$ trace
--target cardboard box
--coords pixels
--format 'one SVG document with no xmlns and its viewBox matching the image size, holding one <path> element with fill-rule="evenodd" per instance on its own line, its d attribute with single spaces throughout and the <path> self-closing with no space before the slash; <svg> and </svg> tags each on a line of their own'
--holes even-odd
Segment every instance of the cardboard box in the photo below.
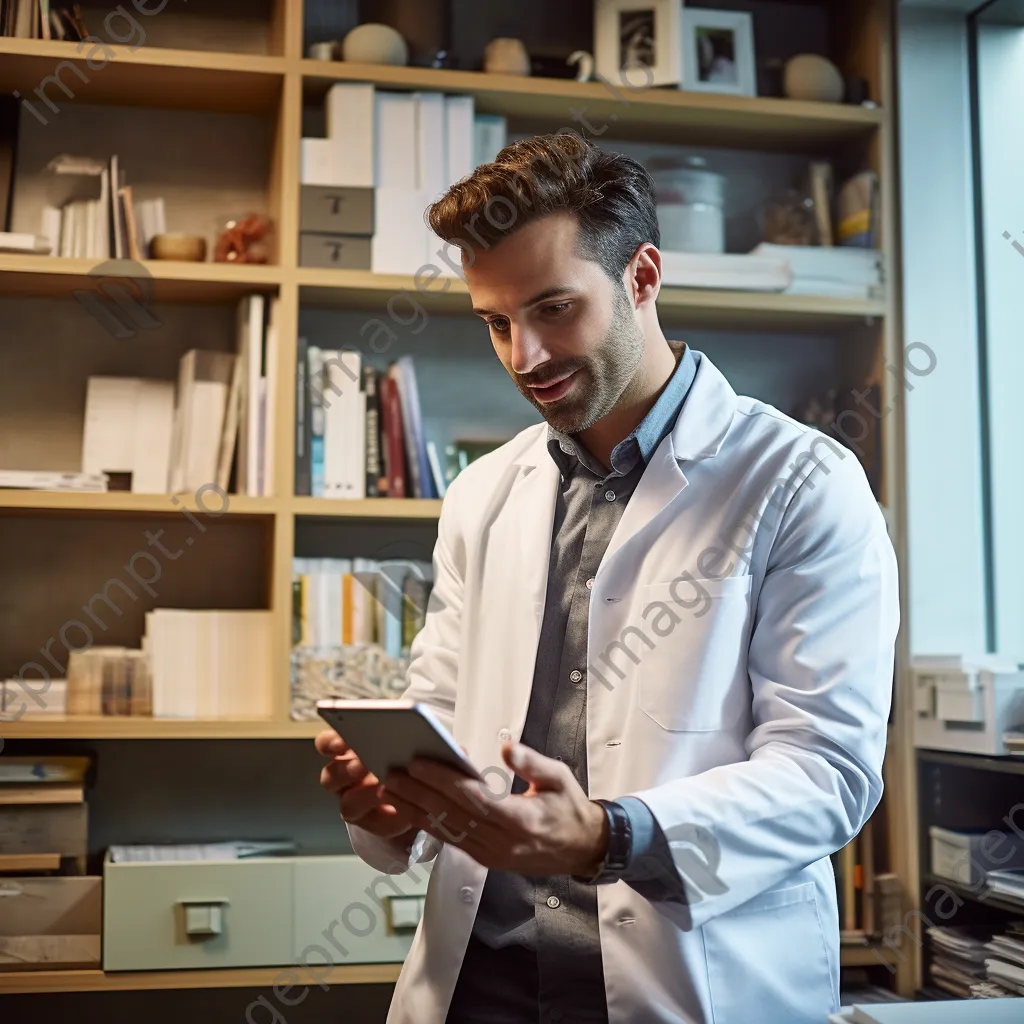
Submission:
<svg viewBox="0 0 1024 1024">
<path fill-rule="evenodd" d="M 0 877 L 0 970 L 34 970 L 58 968 L 99 968 L 101 956 L 102 879 L 97 877 Z"/>
<path fill-rule="evenodd" d="M 371 238 L 362 236 L 316 233 L 300 233 L 300 245 L 299 262 L 300 266 L 339 269 L 371 270 L 372 258 Z"/>
</svg>

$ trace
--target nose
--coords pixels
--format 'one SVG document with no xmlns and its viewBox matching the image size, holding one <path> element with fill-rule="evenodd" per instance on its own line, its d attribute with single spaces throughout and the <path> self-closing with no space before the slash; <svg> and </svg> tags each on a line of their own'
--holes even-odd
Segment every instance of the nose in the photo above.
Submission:
<svg viewBox="0 0 1024 1024">
<path fill-rule="evenodd" d="M 511 366 L 517 375 L 525 375 L 530 373 L 549 359 L 549 354 L 545 347 L 540 333 L 525 326 L 513 323 L 510 330 L 512 350 L 511 359 Z"/>
</svg>

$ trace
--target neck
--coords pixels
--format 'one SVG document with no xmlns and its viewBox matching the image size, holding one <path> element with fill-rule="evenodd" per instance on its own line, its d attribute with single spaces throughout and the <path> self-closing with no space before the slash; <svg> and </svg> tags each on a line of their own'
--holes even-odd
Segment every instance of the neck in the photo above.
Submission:
<svg viewBox="0 0 1024 1024">
<path fill-rule="evenodd" d="M 660 332 L 657 340 L 649 339 L 645 347 L 644 356 L 640 366 L 615 408 L 592 426 L 575 435 L 605 468 L 610 468 L 611 451 L 640 424 L 657 400 L 677 366 L 679 356 L 685 345 L 681 342 L 668 342 Z"/>
</svg>

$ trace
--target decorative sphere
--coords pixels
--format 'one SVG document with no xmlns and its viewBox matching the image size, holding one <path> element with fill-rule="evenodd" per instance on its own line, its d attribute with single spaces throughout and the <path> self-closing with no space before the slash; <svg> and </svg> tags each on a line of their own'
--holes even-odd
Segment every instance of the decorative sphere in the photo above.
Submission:
<svg viewBox="0 0 1024 1024">
<path fill-rule="evenodd" d="M 784 71 L 784 93 L 789 98 L 795 99 L 837 103 L 842 101 L 845 90 L 844 80 L 838 68 L 830 61 L 824 57 L 812 54 L 803 54 L 792 57 L 786 64 Z"/>
<path fill-rule="evenodd" d="M 350 31 L 345 37 L 342 44 L 342 59 L 350 62 L 401 66 L 408 64 L 409 52 L 407 43 L 399 32 L 387 25 L 374 23 L 367 23 L 358 26 Z"/>
</svg>

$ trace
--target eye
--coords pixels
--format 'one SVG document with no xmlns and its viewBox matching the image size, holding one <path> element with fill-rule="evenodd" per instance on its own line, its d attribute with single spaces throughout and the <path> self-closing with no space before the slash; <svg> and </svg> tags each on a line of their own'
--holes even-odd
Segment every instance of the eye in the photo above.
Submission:
<svg viewBox="0 0 1024 1024">
<path fill-rule="evenodd" d="M 557 316 L 564 314 L 571 307 L 571 303 L 567 302 L 562 302 L 545 307 L 545 313 Z"/>
<path fill-rule="evenodd" d="M 502 334 L 507 332 L 509 328 L 509 321 L 505 317 L 501 317 L 486 321 L 489 328 L 499 334 Z"/>
</svg>

